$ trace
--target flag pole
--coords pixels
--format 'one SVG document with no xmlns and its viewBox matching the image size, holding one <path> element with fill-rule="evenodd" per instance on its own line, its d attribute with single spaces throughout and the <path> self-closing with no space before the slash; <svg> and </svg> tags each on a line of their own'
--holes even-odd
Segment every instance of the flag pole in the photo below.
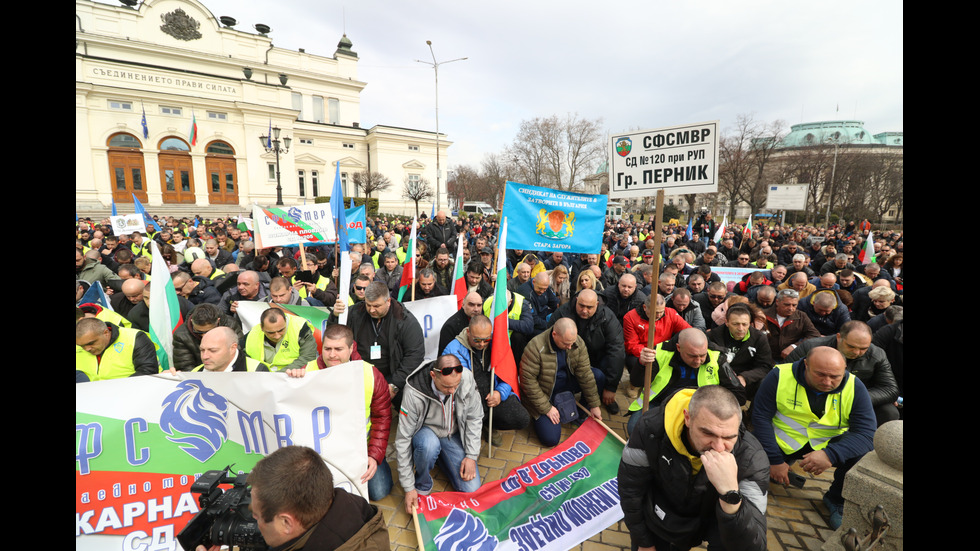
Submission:
<svg viewBox="0 0 980 551">
<path fill-rule="evenodd" d="M 602 421 L 593 417 L 591 418 L 604 428 L 612 435 L 622 443 L 626 446 L 627 442 L 617 433 Z M 591 417 L 591 412 L 584 406 L 579 402 L 576 401 L 577 406 L 587 413 L 587 415 Z"/>
<path fill-rule="evenodd" d="M 424 543 L 422 539 L 419 520 L 418 519 L 418 513 L 417 506 L 413 505 L 412 512 L 414 527 L 417 539 L 418 547 L 420 551 L 424 550 Z"/>
<path fill-rule="evenodd" d="M 488 440 L 488 458 L 492 458 L 492 450 L 493 446 L 492 441 L 492 434 L 493 414 L 494 408 L 492 405 L 489 409 L 489 422 L 487 438 Z M 489 393 L 491 396 L 494 391 L 494 385 L 495 367 L 491 365 L 490 389 Z"/>
<path fill-rule="evenodd" d="M 664 189 L 658 189 L 656 199 L 656 215 L 654 229 L 655 241 L 654 248 L 655 252 L 652 265 L 653 281 L 657 281 L 660 267 L 663 217 Z M 656 298 L 658 289 L 653 289 L 650 294 L 647 311 L 649 323 L 647 348 L 653 348 L 655 339 L 655 326 Z M 646 412 L 649 408 L 649 404 L 651 397 L 652 362 L 644 365 L 644 379 L 642 412 Z"/>
</svg>

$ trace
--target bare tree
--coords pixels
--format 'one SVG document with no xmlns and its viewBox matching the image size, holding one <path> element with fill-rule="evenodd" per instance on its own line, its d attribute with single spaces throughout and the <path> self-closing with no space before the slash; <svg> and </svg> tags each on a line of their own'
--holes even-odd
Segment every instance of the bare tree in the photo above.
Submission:
<svg viewBox="0 0 980 551">
<path fill-rule="evenodd" d="M 384 191 L 390 188 L 393 184 L 390 179 L 379 172 L 361 171 L 353 174 L 352 179 L 355 186 L 365 194 L 365 197 L 370 198 L 373 192 L 377 192 Z"/>
<path fill-rule="evenodd" d="M 416 219 L 419 215 L 419 202 L 434 198 L 434 190 L 429 181 L 423 177 L 412 178 L 412 174 L 405 177 L 403 192 L 403 197 L 415 203 Z"/>
<path fill-rule="evenodd" d="M 579 118 L 577 114 L 570 114 L 561 119 L 556 115 L 546 118 L 535 118 L 521 123 L 520 129 L 512 144 L 507 149 L 505 155 L 514 163 L 518 177 L 527 184 L 565 190 L 571 190 L 589 169 L 602 160 L 606 152 L 601 118 L 592 120 Z"/>
<path fill-rule="evenodd" d="M 491 200 L 484 201 L 499 209 L 501 206 L 500 201 L 503 201 L 504 190 L 507 181 L 511 179 L 510 173 L 514 170 L 504 159 L 500 154 L 487 153 L 481 163 L 481 179 L 484 189 L 492 196 Z"/>
<path fill-rule="evenodd" d="M 737 202 L 747 203 L 751 213 L 758 213 L 766 202 L 768 184 L 774 183 L 768 177 L 772 172 L 766 169 L 784 133 L 785 122 L 779 120 L 769 123 L 757 121 L 750 115 L 737 115 L 735 125 L 721 138 L 719 151 L 720 163 L 719 169 L 720 191 L 731 199 L 728 215 L 733 220 Z"/>
</svg>

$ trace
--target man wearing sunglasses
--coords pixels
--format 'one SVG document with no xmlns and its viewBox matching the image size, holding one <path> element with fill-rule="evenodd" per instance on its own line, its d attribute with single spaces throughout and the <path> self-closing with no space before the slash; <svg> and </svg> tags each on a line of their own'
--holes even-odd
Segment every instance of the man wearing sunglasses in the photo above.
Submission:
<svg viewBox="0 0 980 551">
<path fill-rule="evenodd" d="M 483 416 L 482 400 L 471 370 L 465 369 L 458 358 L 452 355 L 442 355 L 437 360 L 421 365 L 407 379 L 400 408 L 398 428 L 395 444 L 400 482 L 405 491 L 405 508 L 408 513 L 414 512 L 419 495 L 429 495 L 433 485 L 431 471 L 438 460 L 442 470 L 449 478 L 455 490 L 461 492 L 472 492 L 480 488 L 480 478 L 476 463 L 481 447 L 481 431 Z"/>
</svg>

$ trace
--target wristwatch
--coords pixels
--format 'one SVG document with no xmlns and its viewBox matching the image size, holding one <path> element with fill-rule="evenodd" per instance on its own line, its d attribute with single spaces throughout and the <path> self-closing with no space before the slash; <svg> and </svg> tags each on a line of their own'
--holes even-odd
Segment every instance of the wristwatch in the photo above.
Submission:
<svg viewBox="0 0 980 551">
<path fill-rule="evenodd" d="M 733 505 L 738 504 L 742 500 L 742 496 L 740 492 L 736 490 L 732 490 L 724 494 L 720 494 L 719 499 L 726 503 Z"/>
</svg>

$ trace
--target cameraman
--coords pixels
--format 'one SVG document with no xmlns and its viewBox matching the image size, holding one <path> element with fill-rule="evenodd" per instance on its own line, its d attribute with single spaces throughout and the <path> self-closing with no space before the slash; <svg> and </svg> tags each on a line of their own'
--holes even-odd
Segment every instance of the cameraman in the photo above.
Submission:
<svg viewBox="0 0 980 551">
<path fill-rule="evenodd" d="M 248 482 L 251 487 L 251 510 L 261 533 L 270 550 L 294 551 L 302 549 L 309 551 L 352 549 L 386 550 L 390 548 L 387 529 L 381 511 L 362 498 L 334 486 L 331 472 L 320 456 L 312 449 L 301 446 L 289 446 L 280 449 L 259 461 L 248 476 Z M 196 551 L 205 551 L 200 545 Z"/>
</svg>

